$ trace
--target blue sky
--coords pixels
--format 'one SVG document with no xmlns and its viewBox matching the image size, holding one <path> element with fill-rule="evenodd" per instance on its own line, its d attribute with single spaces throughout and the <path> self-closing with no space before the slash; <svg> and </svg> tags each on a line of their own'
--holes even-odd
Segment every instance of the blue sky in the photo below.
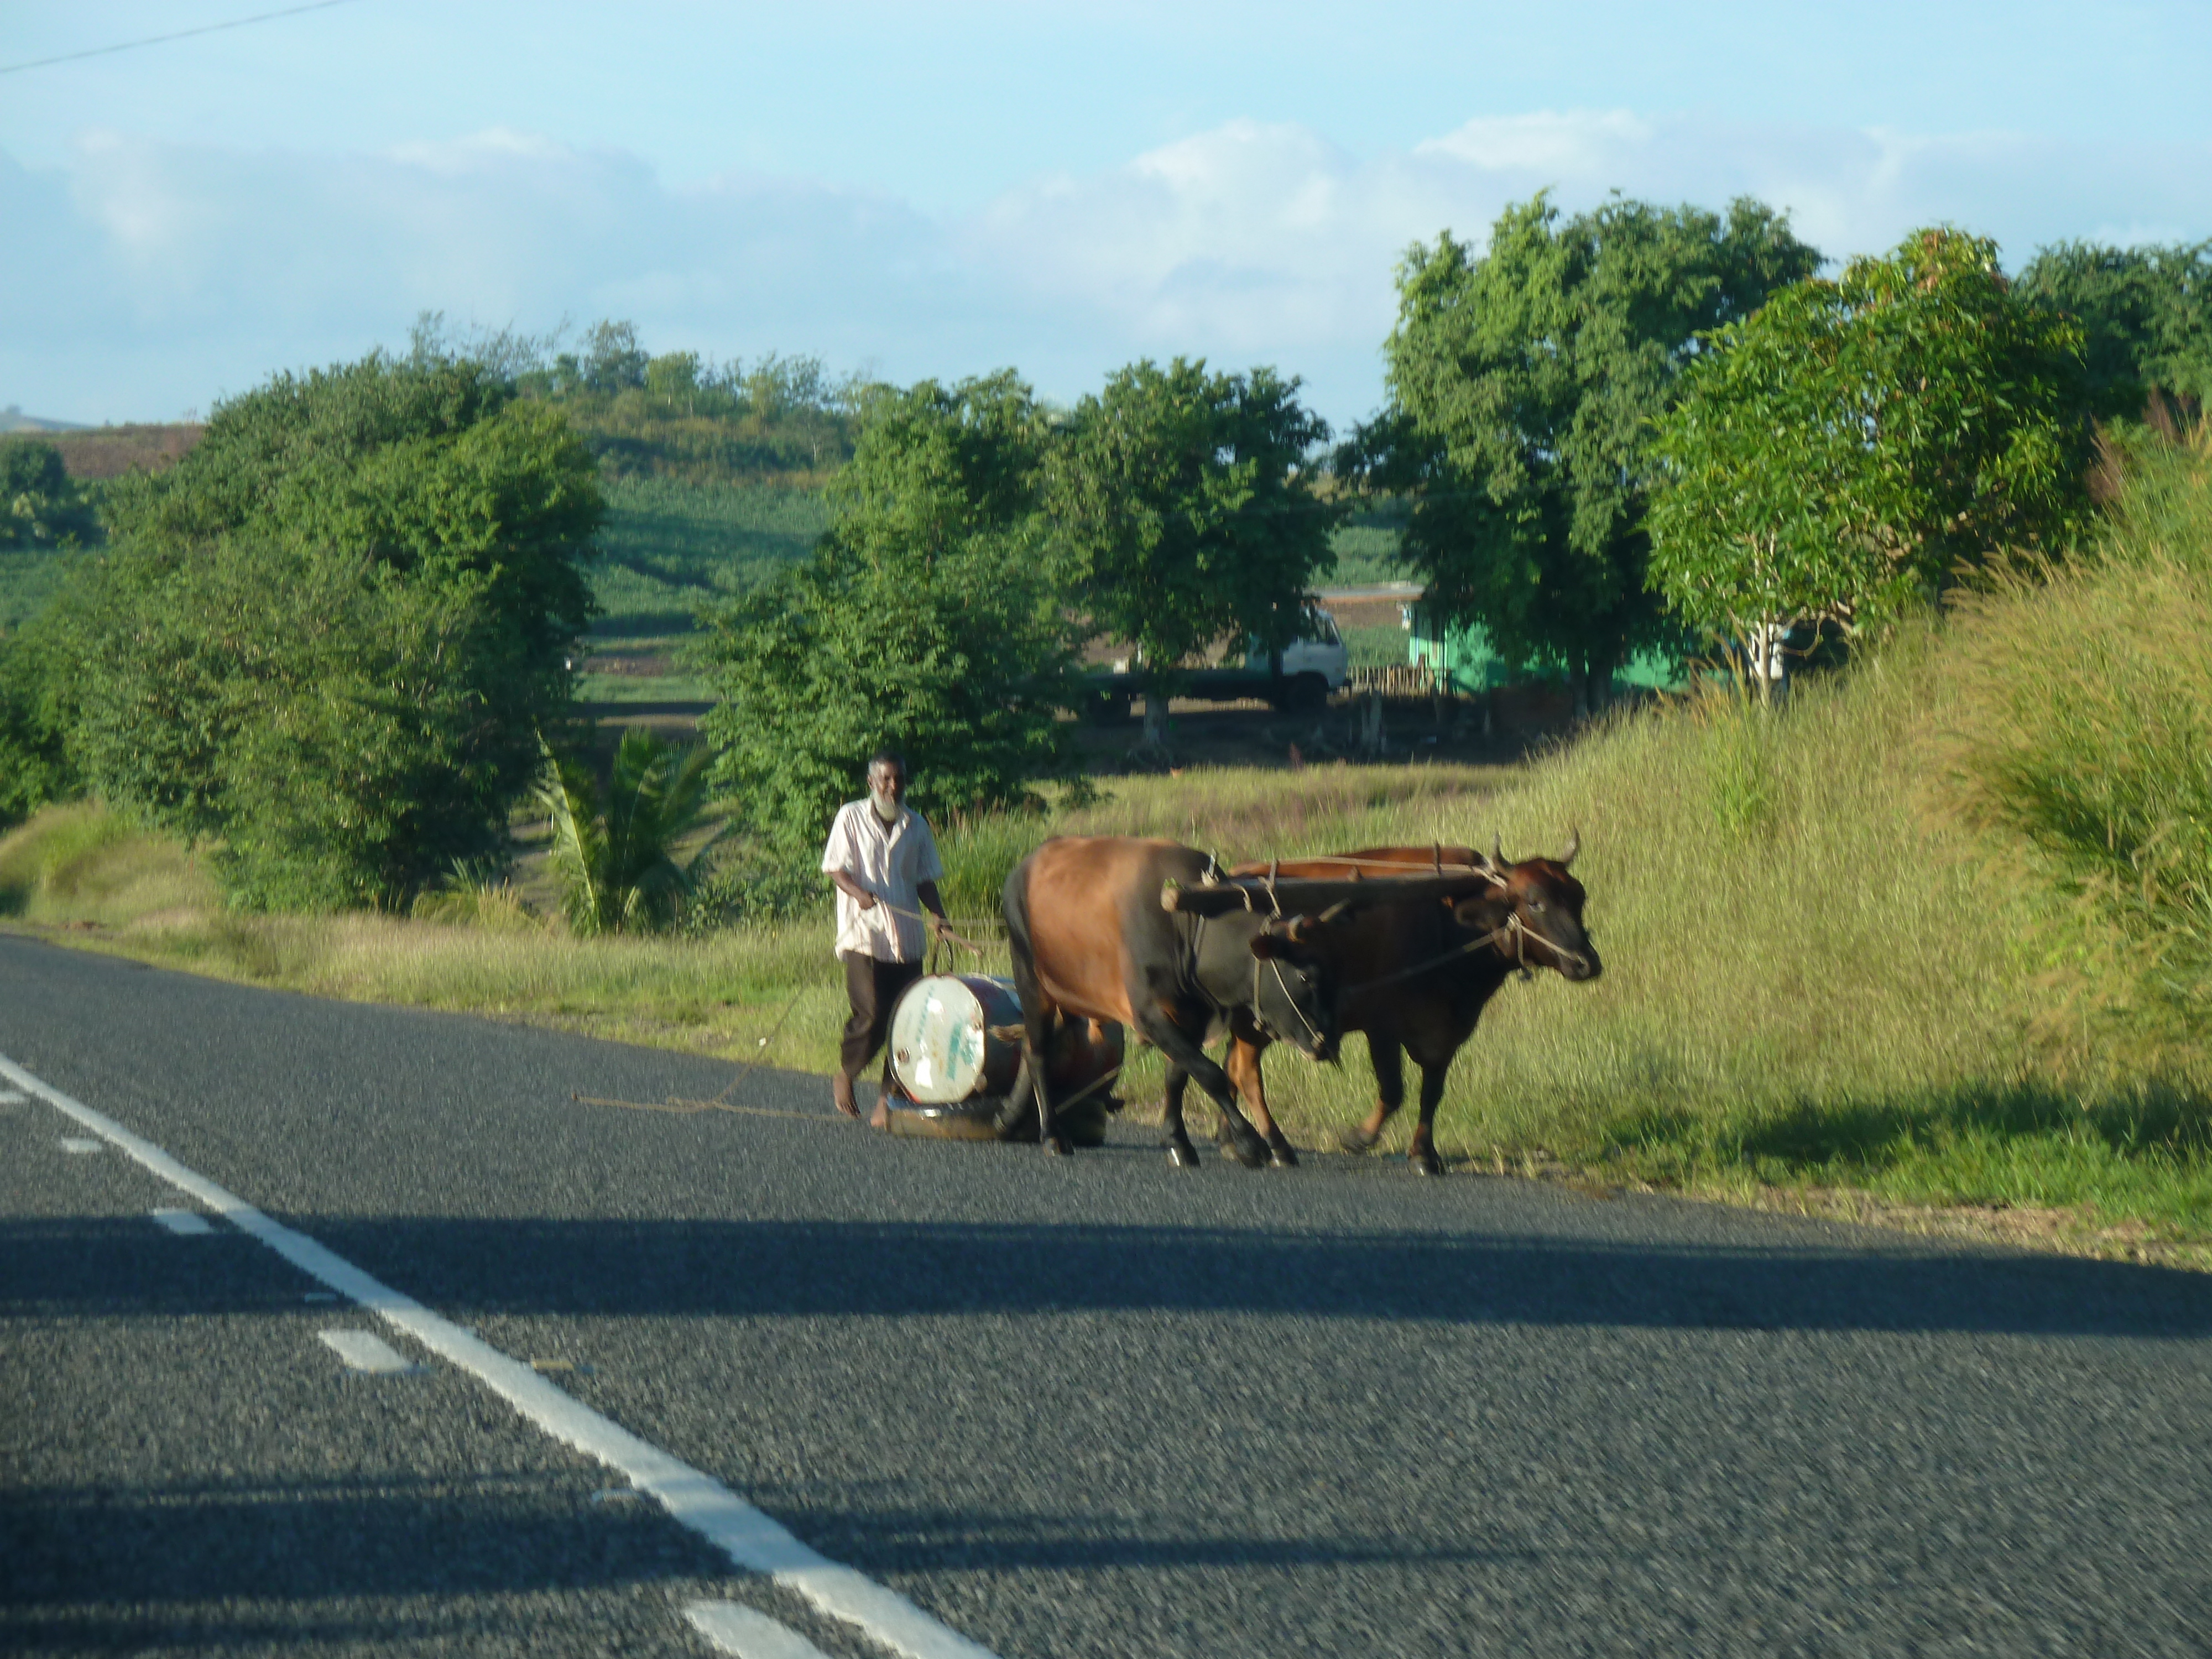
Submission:
<svg viewBox="0 0 2212 1659">
<path fill-rule="evenodd" d="M 2212 3 L 1899 5 L 1200 4 L 492 5 L 482 0 L 354 0 L 326 9 L 0 78 L 0 404 L 77 421 L 171 418 L 291 368 L 399 343 L 418 311 L 533 332 L 615 315 L 636 320 L 649 347 L 727 357 L 798 350 L 902 381 L 1016 366 L 1049 396 L 1072 399 L 1137 356 L 1203 355 L 1222 368 L 1267 362 L 1305 378 L 1314 405 L 1341 427 L 1376 407 L 1398 252 L 1444 228 L 1477 240 L 1501 206 L 1547 186 L 1571 210 L 1607 191 L 1717 206 L 1744 191 L 1792 210 L 1799 231 L 1833 257 L 1884 248 L 1917 224 L 1943 220 L 1997 236 L 2014 261 L 2057 239 L 2199 240 L 2212 226 Z M 288 0 L 0 0 L 0 67 L 273 9 Z"/>
</svg>

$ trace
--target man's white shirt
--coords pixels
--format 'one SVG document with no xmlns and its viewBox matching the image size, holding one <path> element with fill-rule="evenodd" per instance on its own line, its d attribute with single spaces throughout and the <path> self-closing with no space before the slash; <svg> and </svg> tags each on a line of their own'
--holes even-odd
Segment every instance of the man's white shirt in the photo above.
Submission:
<svg viewBox="0 0 2212 1659">
<path fill-rule="evenodd" d="M 820 866 L 825 873 L 843 872 L 880 902 L 866 912 L 842 890 L 836 891 L 836 953 L 852 951 L 884 961 L 904 962 L 920 959 L 926 947 L 926 933 L 920 917 L 919 884 L 943 880 L 945 872 L 929 826 L 920 814 L 902 805 L 896 823 L 886 826 L 867 798 L 842 806 L 833 823 Z"/>
</svg>

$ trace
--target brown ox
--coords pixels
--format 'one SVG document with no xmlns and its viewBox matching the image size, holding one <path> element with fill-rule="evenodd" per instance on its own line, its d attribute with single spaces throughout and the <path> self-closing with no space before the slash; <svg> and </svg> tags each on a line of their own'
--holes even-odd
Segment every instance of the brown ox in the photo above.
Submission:
<svg viewBox="0 0 2212 1659">
<path fill-rule="evenodd" d="M 1212 865 L 1206 854 L 1164 840 L 1070 837 L 1046 841 L 1011 872 L 1004 895 L 1014 977 L 1024 1014 L 1024 1070 L 1008 1108 L 1017 1111 L 1033 1085 L 1043 1146 L 1064 1154 L 1069 1147 L 1054 1126 L 1043 1065 L 1056 1019 L 1071 1018 L 1121 1023 L 1160 1049 L 1168 1064 L 1164 1118 L 1170 1161 L 1187 1168 L 1198 1162 L 1182 1120 L 1186 1083 L 1194 1078 L 1222 1109 L 1224 1131 L 1238 1159 L 1250 1168 L 1267 1160 L 1268 1146 L 1238 1112 L 1229 1078 L 1203 1051 L 1209 1031 L 1219 1023 L 1255 1042 L 1284 1039 L 1316 1060 L 1332 1057 L 1336 1037 L 1327 941 L 1342 924 L 1340 916 L 1275 918 L 1244 911 L 1209 918 L 1168 912 L 1161 902 L 1164 883 L 1197 887 Z"/>
<path fill-rule="evenodd" d="M 1348 918 L 1332 942 L 1338 970 L 1338 1024 L 1340 1030 L 1364 1032 L 1377 1085 L 1378 1101 L 1365 1123 L 1340 1135 L 1346 1151 L 1365 1152 L 1376 1145 L 1386 1121 L 1404 1102 L 1401 1057 L 1409 1053 L 1421 1070 L 1419 1121 L 1408 1144 L 1408 1162 L 1420 1174 L 1443 1170 L 1433 1145 L 1433 1121 L 1452 1059 L 1471 1035 L 1487 1001 L 1516 969 L 1551 967 L 1572 981 L 1595 979 L 1603 965 L 1583 924 L 1585 890 L 1567 871 L 1580 845 L 1575 835 L 1559 860 L 1533 858 L 1509 865 L 1498 848 L 1489 859 L 1466 847 L 1380 848 L 1279 866 L 1282 877 L 1387 877 L 1470 867 L 1490 872 L 1495 885 L 1485 899 L 1364 908 Z M 1261 1064 L 1267 1038 L 1237 1031 L 1226 1068 L 1271 1146 L 1282 1140 L 1266 1103 Z M 1246 866 L 1238 874 L 1264 873 L 1267 866 Z"/>
</svg>

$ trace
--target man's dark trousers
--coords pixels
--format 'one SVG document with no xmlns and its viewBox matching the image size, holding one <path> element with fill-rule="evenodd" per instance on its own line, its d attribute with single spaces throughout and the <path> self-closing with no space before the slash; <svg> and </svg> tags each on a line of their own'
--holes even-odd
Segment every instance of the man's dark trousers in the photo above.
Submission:
<svg viewBox="0 0 2212 1659">
<path fill-rule="evenodd" d="M 845 1027 L 841 1048 L 842 1071 L 855 1079 L 884 1042 L 891 1012 L 901 993 L 922 975 L 923 963 L 919 961 L 905 963 L 883 961 L 861 952 L 841 951 L 852 1013 Z"/>
</svg>

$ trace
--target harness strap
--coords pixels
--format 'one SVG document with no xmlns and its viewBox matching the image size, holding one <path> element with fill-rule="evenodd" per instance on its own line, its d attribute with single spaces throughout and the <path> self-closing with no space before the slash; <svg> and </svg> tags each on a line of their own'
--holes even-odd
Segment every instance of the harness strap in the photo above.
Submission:
<svg viewBox="0 0 2212 1659">
<path fill-rule="evenodd" d="M 1306 1030 L 1316 1049 L 1323 1045 L 1322 1036 L 1308 1018 L 1294 996 L 1290 993 L 1278 959 L 1272 957 L 1266 958 L 1268 966 L 1273 971 L 1285 999 Z M 1269 1029 L 1267 1020 L 1259 1012 L 1261 988 L 1260 974 L 1261 958 L 1255 957 L 1254 963 L 1254 989 L 1253 999 L 1254 1018 L 1265 1029 Z"/>
<path fill-rule="evenodd" d="M 1484 935 L 1393 973 L 1340 988 L 1340 996 L 1362 992 L 1413 978 L 1447 962 L 1504 942 L 1511 943 L 1513 960 L 1524 975 L 1530 971 L 1526 962 L 1526 944 L 1531 939 L 1552 951 L 1562 963 L 1570 960 L 1587 965 L 1587 957 L 1565 947 L 1523 923 L 1516 912 L 1498 927 Z"/>
</svg>

